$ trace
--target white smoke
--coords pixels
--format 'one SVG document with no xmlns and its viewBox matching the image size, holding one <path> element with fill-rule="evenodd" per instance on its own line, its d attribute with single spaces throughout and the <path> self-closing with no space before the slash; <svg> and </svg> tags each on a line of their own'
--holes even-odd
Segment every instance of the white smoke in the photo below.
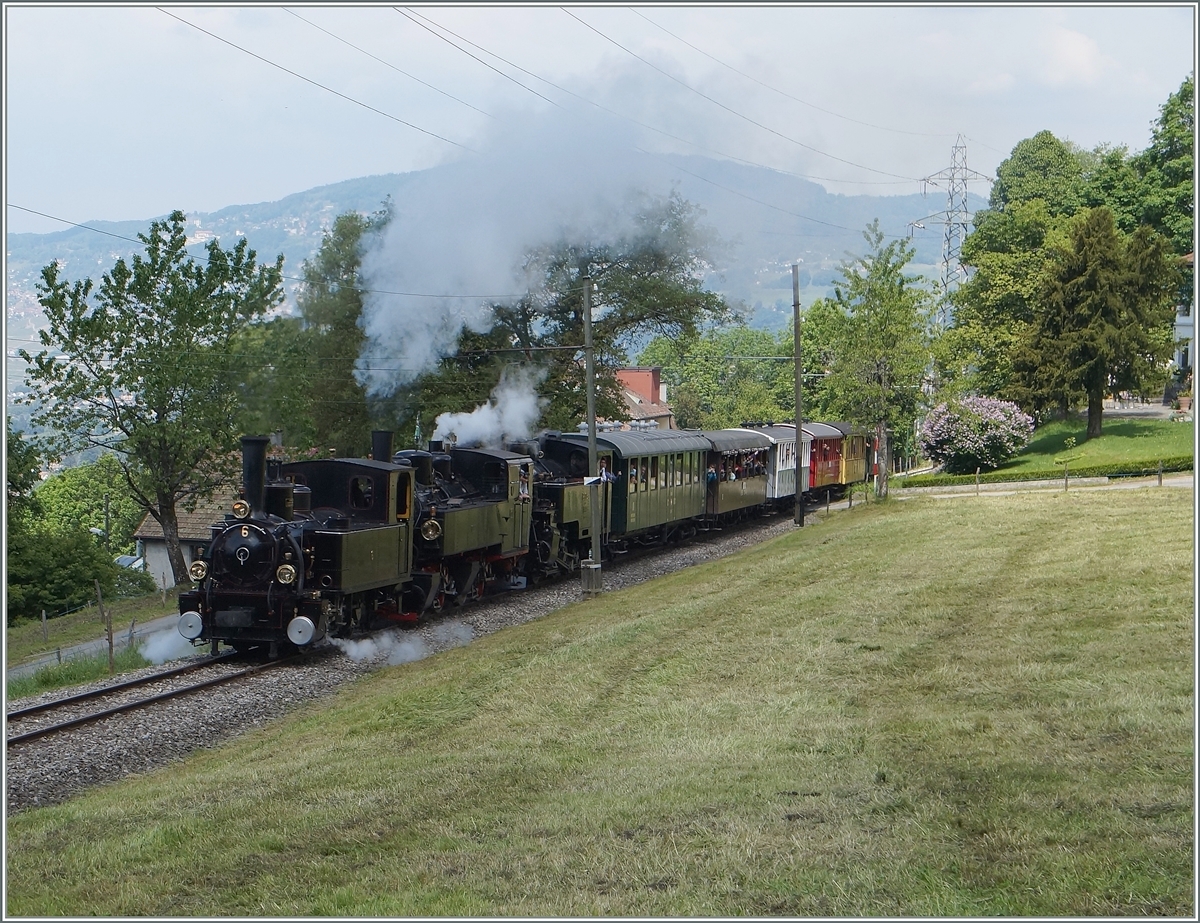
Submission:
<svg viewBox="0 0 1200 923">
<path fill-rule="evenodd" d="M 493 324 L 492 304 L 513 304 L 537 282 L 527 275 L 525 263 L 530 250 L 567 243 L 609 244 L 632 232 L 638 204 L 648 195 L 664 195 L 670 191 L 669 169 L 636 150 L 628 126 L 588 111 L 555 112 L 552 118 L 518 115 L 507 116 L 492 137 L 479 144 L 484 153 L 415 176 L 396 200 L 392 220 L 363 257 L 361 273 L 365 294 L 361 325 L 367 338 L 355 373 L 372 396 L 390 394 L 453 353 L 461 330 L 487 331 Z"/>
<path fill-rule="evenodd" d="M 198 650 L 173 627 L 168 630 L 158 631 L 148 634 L 138 646 L 139 651 L 150 663 L 157 665 L 195 655 Z"/>
<path fill-rule="evenodd" d="M 375 636 L 358 640 L 331 638 L 331 642 L 355 662 L 360 662 L 386 658 L 387 662 L 392 665 L 420 660 L 429 654 L 429 650 L 419 636 L 405 636 L 395 632 L 386 632 Z"/>
<path fill-rule="evenodd" d="M 392 631 L 357 640 L 331 638 L 331 642 L 355 662 L 384 659 L 391 666 L 423 659 L 433 652 L 420 636 Z M 430 632 L 435 644 L 455 647 L 468 645 L 473 637 L 473 630 L 464 623 L 452 621 L 436 624 Z"/>
<path fill-rule="evenodd" d="M 505 368 L 488 402 L 467 413 L 442 413 L 435 421 L 434 439 L 441 439 L 453 435 L 459 444 L 495 447 L 511 441 L 527 439 L 531 434 L 545 402 L 538 395 L 536 389 L 546 371 L 527 367 Z"/>
</svg>

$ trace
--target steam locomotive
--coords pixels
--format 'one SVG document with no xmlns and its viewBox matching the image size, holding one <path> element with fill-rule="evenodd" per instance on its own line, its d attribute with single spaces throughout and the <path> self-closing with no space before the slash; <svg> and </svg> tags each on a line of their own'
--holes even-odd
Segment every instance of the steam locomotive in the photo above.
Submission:
<svg viewBox="0 0 1200 923">
<path fill-rule="evenodd" d="M 190 566 L 195 587 L 180 594 L 178 631 L 196 645 L 267 648 L 274 657 L 284 648 L 304 648 L 327 636 L 342 637 L 388 625 L 413 625 L 427 615 L 480 598 L 490 588 L 516 588 L 579 569 L 592 544 L 592 496 L 598 499 L 601 554 L 607 558 L 636 546 L 684 540 L 718 525 L 790 506 L 797 490 L 810 492 L 817 457 L 807 423 L 797 444 L 795 425 L 768 425 L 715 431 L 643 430 L 602 432 L 596 438 L 601 475 L 595 491 L 587 485 L 588 451 L 584 434 L 546 432 L 534 440 L 499 449 L 430 443 L 429 450 L 393 451 L 391 432 L 373 432 L 371 458 L 336 458 L 267 464 L 267 437 L 243 436 L 243 494 L 213 529 L 207 551 Z M 836 430 L 844 449 L 855 436 Z M 823 489 L 832 487 L 822 468 Z"/>
</svg>

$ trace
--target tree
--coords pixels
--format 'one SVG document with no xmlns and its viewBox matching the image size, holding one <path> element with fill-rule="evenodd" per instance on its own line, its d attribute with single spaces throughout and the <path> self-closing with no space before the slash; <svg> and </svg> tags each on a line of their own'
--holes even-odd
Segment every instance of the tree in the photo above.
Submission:
<svg viewBox="0 0 1200 923">
<path fill-rule="evenodd" d="M 6 464 L 6 510 L 7 528 L 9 535 L 26 527 L 31 517 L 39 513 L 39 503 L 34 491 L 40 480 L 42 458 L 35 443 L 24 439 L 21 434 L 13 431 L 11 418 L 6 416 L 5 450 Z"/>
<path fill-rule="evenodd" d="M 83 604 L 94 597 L 95 581 L 99 581 L 104 594 L 111 596 L 115 590 L 118 569 L 107 552 L 91 534 L 77 528 L 62 533 L 38 526 L 8 537 L 6 618 L 10 626 L 18 618 L 37 618 L 44 609 L 51 617 Z"/>
<path fill-rule="evenodd" d="M 238 364 L 233 349 L 238 332 L 281 301 L 282 254 L 273 266 L 260 266 L 244 238 L 227 251 L 214 239 L 206 245 L 207 259 L 197 262 L 186 253 L 185 214 L 175 210 L 166 221 L 153 221 L 147 234 L 138 234 L 146 253 L 118 259 L 94 292 L 91 279 L 70 283 L 61 278 L 57 262 L 43 268 L 38 290 L 48 326 L 38 333 L 44 349 L 35 356 L 19 351 L 29 365 L 25 376 L 37 408 L 33 422 L 53 428 L 57 445 L 65 451 L 91 446 L 111 450 L 119 461 L 130 496 L 162 526 L 176 583 L 188 579 L 178 539 L 177 504 L 190 505 L 231 478 L 223 462 L 235 452 L 237 396 L 230 383 Z"/>
<path fill-rule="evenodd" d="M 739 325 L 712 329 L 695 338 L 680 341 L 658 336 L 648 344 L 636 361 L 643 366 L 661 366 L 678 424 L 681 428 L 723 428 L 749 421 L 780 421 L 794 418 L 794 370 L 791 328 L 776 334 Z"/>
<path fill-rule="evenodd" d="M 1078 206 L 1083 184 L 1083 167 L 1077 154 L 1065 143 L 1056 138 L 1051 132 L 1044 130 L 1016 145 L 1008 158 L 999 165 L 989 201 L 989 208 L 1002 211 L 1014 204 L 1038 199 L 1044 202 L 1051 215 L 1071 215 Z"/>
<path fill-rule="evenodd" d="M 1134 159 L 1134 167 L 1143 179 L 1146 191 L 1141 223 L 1148 224 L 1167 238 L 1173 253 L 1183 255 L 1192 251 L 1194 220 L 1194 75 L 1189 75 L 1161 108 L 1159 118 L 1154 122 L 1150 146 Z"/>
<path fill-rule="evenodd" d="M 412 433 L 418 414 L 426 434 L 437 413 L 469 411 L 485 400 L 507 364 L 535 364 L 545 372 L 537 391 L 544 402 L 541 426 L 570 431 L 586 416 L 585 372 L 579 349 L 583 342 L 582 278 L 586 273 L 594 281 L 593 332 L 597 374 L 596 415 L 620 420 L 626 413 L 614 370 L 628 364 L 631 348 L 656 334 L 682 342 L 694 340 L 703 326 L 730 319 L 733 313 L 718 294 L 704 290 L 702 283 L 715 237 L 699 222 L 704 212 L 675 194 L 644 201 L 634 216 L 633 230 L 610 243 L 563 240 L 532 249 L 525 258 L 525 272 L 538 283 L 517 303 L 493 306 L 495 324 L 485 333 L 462 332 L 457 356 L 443 360 L 438 368 L 397 393 L 403 408 L 397 419 L 397 430 Z"/>
<path fill-rule="evenodd" d="M 918 284 L 918 279 L 903 273 L 915 250 L 903 240 L 895 240 L 885 246 L 877 219 L 864 233 L 869 253 L 842 264 L 840 281 L 834 281 L 835 297 L 829 308 L 836 312 L 831 356 L 825 382 L 828 407 L 838 417 L 874 431 L 880 457 L 879 494 L 888 495 L 887 474 L 890 461 L 889 433 L 892 428 L 912 426 L 919 405 L 921 389 L 930 361 L 928 324 L 932 296 Z"/>
<path fill-rule="evenodd" d="M 1013 364 L 1019 398 L 1035 410 L 1070 401 L 1077 392 L 1087 397 L 1089 438 L 1101 436 L 1104 395 L 1110 391 L 1141 390 L 1160 381 L 1172 349 L 1173 294 L 1177 275 L 1164 238 L 1144 225 L 1126 239 L 1118 233 L 1111 210 L 1101 207 L 1082 212 L 1072 224 L 1069 245 L 1055 248 L 1040 298 L 1041 308 Z"/>
<path fill-rule="evenodd" d="M 107 546 L 113 554 L 131 552 L 134 542 L 133 535 L 146 512 L 125 488 L 124 473 L 115 455 L 106 452 L 96 462 L 66 469 L 42 482 L 35 495 L 41 507 L 40 526 L 55 532 L 67 532 L 77 528 L 107 530 Z"/>
</svg>

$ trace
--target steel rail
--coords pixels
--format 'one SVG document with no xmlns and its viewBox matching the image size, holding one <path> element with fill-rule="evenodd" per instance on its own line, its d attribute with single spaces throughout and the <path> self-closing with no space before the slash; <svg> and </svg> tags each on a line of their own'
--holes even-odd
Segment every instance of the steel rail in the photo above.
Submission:
<svg viewBox="0 0 1200 923">
<path fill-rule="evenodd" d="M 298 656 L 250 667 L 238 672 L 218 677 L 106 709 L 63 722 L 9 737 L 6 742 L 6 746 L 32 740 L 101 720 L 108 717 L 186 695 L 201 690 L 226 683 L 281 666 L 298 659 Z"/>
<path fill-rule="evenodd" d="M 231 651 L 196 663 L 170 669 L 140 678 L 121 682 L 98 689 L 85 692 L 6 713 L 7 720 L 13 720 L 52 710 L 61 706 L 98 698 L 119 691 L 153 683 L 163 679 L 201 669 L 208 666 L 225 661 L 237 656 L 237 652 Z"/>
</svg>

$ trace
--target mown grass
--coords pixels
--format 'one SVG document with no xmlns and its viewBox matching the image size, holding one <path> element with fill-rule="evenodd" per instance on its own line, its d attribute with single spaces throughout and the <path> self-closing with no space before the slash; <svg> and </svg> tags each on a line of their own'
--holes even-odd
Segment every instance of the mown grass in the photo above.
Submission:
<svg viewBox="0 0 1200 923">
<path fill-rule="evenodd" d="M 336 699 L 165 771 L 100 789 L 64 805 L 20 813 L 7 821 L 8 911 L 11 915 L 266 916 L 866 916 L 1193 915 L 1193 612 L 1191 495 L 1178 490 L 1011 495 L 869 504 L 743 553 L 566 610 L 436 657 L 373 675 Z"/>
<path fill-rule="evenodd" d="M 5 649 L 6 665 L 10 667 L 69 646 L 106 637 L 105 627 L 101 621 L 98 608 L 94 604 L 88 608 L 47 620 L 45 639 L 41 620 L 22 620 L 7 627 Z M 176 591 L 171 590 L 164 594 L 156 593 L 143 597 L 105 601 L 105 611 L 111 610 L 115 633 L 128 632 L 130 621 L 135 619 L 140 624 L 178 612 Z"/>
<path fill-rule="evenodd" d="M 108 651 L 99 654 L 63 660 L 41 668 L 30 675 L 6 680 L 7 698 L 11 700 L 69 686 L 90 682 L 110 676 Z M 143 656 L 138 648 L 125 647 L 115 651 L 113 661 L 114 673 L 130 672 L 150 665 L 150 661 Z"/>
<path fill-rule="evenodd" d="M 1075 476 L 1133 476 L 1154 474 L 1160 462 L 1164 464 L 1164 471 L 1185 471 L 1194 468 L 1194 424 L 1159 420 L 1117 418 L 1105 421 L 1101 437 L 1086 439 L 1086 417 L 1047 424 L 1037 429 L 1030 443 L 1016 457 L 995 469 L 982 472 L 981 480 L 987 482 L 1063 477 L 1064 465 Z M 974 475 L 919 474 L 895 479 L 895 486 L 942 486 L 949 484 L 974 482 Z"/>
<path fill-rule="evenodd" d="M 1038 428 L 1027 447 L 1002 469 L 1014 471 L 1053 469 L 1061 470 L 1061 462 L 1065 460 L 1073 468 L 1126 463 L 1151 465 L 1161 459 L 1192 454 L 1194 449 L 1194 423 L 1118 418 L 1104 420 L 1101 437 L 1086 439 L 1087 422 L 1084 418 L 1051 423 Z M 1075 443 L 1068 445 L 1068 439 L 1073 439 Z"/>
</svg>

